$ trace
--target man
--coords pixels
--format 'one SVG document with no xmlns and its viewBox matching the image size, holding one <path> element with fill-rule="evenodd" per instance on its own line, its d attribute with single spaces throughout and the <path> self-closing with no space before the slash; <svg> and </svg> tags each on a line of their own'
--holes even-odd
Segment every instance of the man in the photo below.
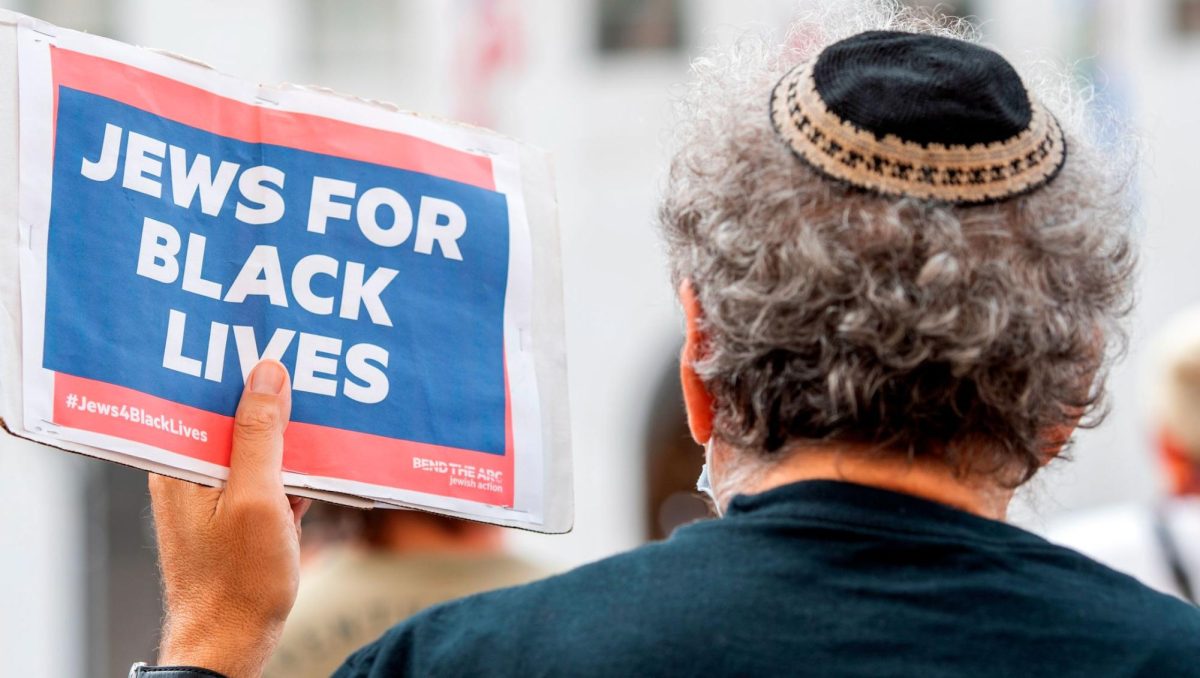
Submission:
<svg viewBox="0 0 1200 678">
<path fill-rule="evenodd" d="M 1127 302 L 1132 264 L 1126 230 L 1125 167 L 1093 149 L 1065 108 L 1055 117 L 1000 55 L 949 36 L 890 31 L 861 32 L 822 48 L 778 51 L 744 42 L 738 53 L 699 60 L 661 214 L 687 326 L 681 373 L 692 434 L 706 449 L 706 474 L 722 518 L 679 529 L 672 538 L 540 582 L 467 598 L 420 613 L 349 658 L 336 676 L 451 675 L 1200 676 L 1200 613 L 1101 565 L 1002 522 L 1014 489 L 1052 459 L 1099 398 L 1108 344 Z M 259 365 L 241 406 L 228 486 L 223 492 L 156 478 L 152 484 L 168 612 L 160 662 L 203 667 L 238 678 L 257 674 L 284 625 L 296 587 L 296 532 L 278 472 L 288 395 L 282 369 Z M 901 13 L 885 29 L 931 30 Z"/>
<path fill-rule="evenodd" d="M 1156 506 L 1129 504 L 1101 508 L 1065 518 L 1050 526 L 1047 535 L 1050 540 L 1075 549 L 1162 592 L 1172 594 L 1194 604 L 1200 604 L 1200 306 L 1176 315 L 1166 326 L 1152 348 L 1155 365 L 1151 377 L 1152 420 L 1157 434 L 1157 450 L 1167 475 L 1170 498 Z"/>
</svg>

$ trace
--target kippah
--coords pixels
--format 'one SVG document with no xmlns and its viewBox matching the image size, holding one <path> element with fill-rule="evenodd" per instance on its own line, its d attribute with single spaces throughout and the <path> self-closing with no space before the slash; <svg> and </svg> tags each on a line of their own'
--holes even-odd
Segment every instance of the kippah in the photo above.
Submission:
<svg viewBox="0 0 1200 678">
<path fill-rule="evenodd" d="M 999 54 L 969 42 L 936 36 L 884 31 L 861 33 L 828 46 L 814 59 L 788 71 L 771 92 L 771 118 L 775 130 L 796 155 L 823 175 L 873 192 L 967 205 L 992 203 L 1034 191 L 1052 180 L 1066 160 L 1066 141 L 1055 116 L 1030 96 L 1015 69 Z"/>
</svg>

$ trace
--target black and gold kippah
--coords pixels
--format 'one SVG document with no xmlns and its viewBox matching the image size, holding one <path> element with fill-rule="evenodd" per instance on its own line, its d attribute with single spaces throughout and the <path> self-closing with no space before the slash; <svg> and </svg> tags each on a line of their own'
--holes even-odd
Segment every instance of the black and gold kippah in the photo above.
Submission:
<svg viewBox="0 0 1200 678">
<path fill-rule="evenodd" d="M 788 72 L 772 90 L 771 115 L 775 129 L 796 155 L 821 173 L 860 188 L 892 196 L 907 196 L 964 205 L 991 203 L 1033 191 L 1051 181 L 1066 161 L 1066 141 L 1058 122 L 1046 108 L 1031 98 L 1015 69 L 999 54 L 965 41 L 927 35 L 883 31 L 862 33 L 831 45 L 814 59 Z"/>
</svg>

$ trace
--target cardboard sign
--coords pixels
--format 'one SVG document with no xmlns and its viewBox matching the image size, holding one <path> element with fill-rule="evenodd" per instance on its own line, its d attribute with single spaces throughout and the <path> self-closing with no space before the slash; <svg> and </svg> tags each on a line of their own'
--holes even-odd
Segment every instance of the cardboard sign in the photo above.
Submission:
<svg viewBox="0 0 1200 678">
<path fill-rule="evenodd" d="M 15 28 L 19 91 L 19 264 L 22 435 L 82 451 L 109 450 L 146 469 L 217 482 L 227 473 L 233 413 L 250 369 L 264 356 L 282 360 L 293 377 L 293 411 L 285 442 L 284 479 L 288 485 L 548 531 L 568 529 L 570 493 L 557 240 L 546 156 L 493 133 L 407 114 L 326 92 L 245 83 L 181 59 L 7 15 Z"/>
</svg>

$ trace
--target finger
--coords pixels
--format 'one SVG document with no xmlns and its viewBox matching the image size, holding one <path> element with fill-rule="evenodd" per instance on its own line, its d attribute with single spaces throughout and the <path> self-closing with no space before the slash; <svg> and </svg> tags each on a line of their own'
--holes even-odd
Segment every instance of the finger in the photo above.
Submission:
<svg viewBox="0 0 1200 678">
<path fill-rule="evenodd" d="M 188 496 L 194 493 L 200 487 L 192 483 L 153 473 L 148 473 L 148 486 L 151 498 L 151 505 L 154 513 L 158 514 L 172 507 L 188 503 Z"/>
<path fill-rule="evenodd" d="M 165 502 L 172 489 L 170 482 L 171 478 L 153 473 L 147 473 L 148 487 L 151 498 L 152 506 Z"/>
<path fill-rule="evenodd" d="M 304 516 L 312 504 L 312 500 L 310 499 L 289 495 L 288 498 L 293 515 L 295 527 L 299 530 Z"/>
<path fill-rule="evenodd" d="M 174 524 L 182 520 L 188 520 L 191 514 L 202 514 L 206 507 L 210 507 L 218 501 L 221 493 L 220 489 L 149 472 L 148 483 L 153 517 L 156 525 L 164 523 Z"/>
<path fill-rule="evenodd" d="M 290 414 L 291 400 L 289 378 L 285 367 L 275 360 L 262 360 L 251 372 L 235 416 L 228 486 L 229 491 L 235 494 L 282 493 L 282 474 L 283 434 Z"/>
<path fill-rule="evenodd" d="M 174 484 L 176 479 L 152 473 L 148 475 L 148 485 L 151 501 L 151 507 L 155 528 L 170 519 L 169 507 L 179 504 L 177 499 L 178 489 Z"/>
</svg>

